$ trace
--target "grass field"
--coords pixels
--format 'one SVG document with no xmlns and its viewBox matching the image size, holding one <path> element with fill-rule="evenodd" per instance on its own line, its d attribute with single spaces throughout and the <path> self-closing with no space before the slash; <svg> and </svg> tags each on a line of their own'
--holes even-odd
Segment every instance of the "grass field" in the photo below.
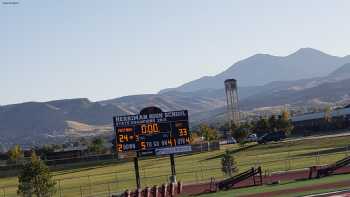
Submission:
<svg viewBox="0 0 350 197">
<path fill-rule="evenodd" d="M 244 148 L 240 148 L 236 145 L 231 145 L 223 146 L 221 150 L 192 155 L 176 157 L 176 163 L 177 179 L 186 182 L 194 182 L 207 181 L 212 177 L 219 179 L 224 178 L 220 168 L 220 159 L 225 149 L 229 149 L 234 156 L 237 162 L 239 170 L 243 171 L 255 165 L 261 165 L 264 171 L 269 171 L 269 172 L 303 168 L 315 165 L 331 163 L 342 158 L 347 155 L 348 151 L 333 152 L 341 147 L 349 146 L 350 136 L 345 137 L 339 137 L 319 139 L 312 139 L 289 142 L 284 142 L 261 145 L 251 144 Z M 58 191 L 56 196 L 106 196 L 110 193 L 123 191 L 127 188 L 135 188 L 135 181 L 132 161 L 127 163 L 104 165 L 66 170 L 58 171 L 54 172 L 54 176 L 58 183 L 57 185 Z M 140 161 L 140 168 L 141 182 L 143 187 L 167 182 L 170 172 L 170 163 L 168 157 L 143 160 Z M 17 181 L 16 177 L 0 179 L 0 197 L 4 192 L 6 196 L 15 196 Z M 327 154 L 317 154 L 319 153 L 329 153 Z"/>
<path fill-rule="evenodd" d="M 337 175 L 319 179 L 300 181 L 296 181 L 284 182 L 278 185 L 266 185 L 255 187 L 246 188 L 238 189 L 231 190 L 208 194 L 202 195 L 200 196 L 203 197 L 222 197 L 241 196 L 255 194 L 263 193 L 265 192 L 282 191 L 288 189 L 292 189 L 299 188 L 307 186 L 315 185 L 328 184 L 335 183 L 341 181 L 345 181 L 350 179 L 350 174 L 345 174 L 347 175 Z M 334 191 L 342 189 L 346 189 L 348 188 L 343 188 L 339 187 L 341 188 L 327 189 L 323 189 L 304 192 L 298 192 L 290 194 L 284 193 L 285 194 L 279 196 L 287 197 L 300 196 L 321 193 Z"/>
</svg>

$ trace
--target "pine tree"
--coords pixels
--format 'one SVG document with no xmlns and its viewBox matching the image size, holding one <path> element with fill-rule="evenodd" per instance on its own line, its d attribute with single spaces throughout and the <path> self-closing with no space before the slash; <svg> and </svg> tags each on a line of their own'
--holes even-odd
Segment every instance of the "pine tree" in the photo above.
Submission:
<svg viewBox="0 0 350 197">
<path fill-rule="evenodd" d="M 22 170 L 18 178 L 19 182 L 17 194 L 25 197 L 29 197 L 33 196 L 40 197 L 48 197 L 53 195 L 56 191 L 55 187 L 56 183 L 53 179 L 48 167 L 40 160 L 34 152 L 33 153 L 29 162 L 23 165 Z"/>
<path fill-rule="evenodd" d="M 238 171 L 237 165 L 234 158 L 229 152 L 230 151 L 226 150 L 225 153 L 222 158 L 221 163 L 222 167 L 222 171 L 227 175 L 231 177 L 233 174 L 234 173 Z"/>
</svg>

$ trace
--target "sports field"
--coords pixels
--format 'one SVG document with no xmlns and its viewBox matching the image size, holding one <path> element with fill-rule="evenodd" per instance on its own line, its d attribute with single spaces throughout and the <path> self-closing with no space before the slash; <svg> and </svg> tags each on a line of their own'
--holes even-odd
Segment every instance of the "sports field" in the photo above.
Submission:
<svg viewBox="0 0 350 197">
<path fill-rule="evenodd" d="M 220 168 L 220 159 L 225 149 L 229 149 L 235 157 L 240 171 L 245 170 L 253 166 L 261 165 L 264 172 L 269 172 L 303 168 L 311 166 L 331 163 L 342 158 L 348 154 L 347 147 L 350 141 L 350 136 L 329 138 L 301 140 L 289 142 L 282 142 L 263 145 L 250 144 L 245 147 L 241 148 L 236 145 L 231 145 L 223 146 L 221 150 L 192 155 L 176 157 L 176 161 L 177 179 L 186 182 L 184 183 L 207 181 L 214 176 L 216 180 L 224 178 Z M 56 196 L 106 196 L 111 193 L 121 192 L 127 188 L 135 188 L 135 181 L 132 161 L 127 163 L 103 165 L 92 167 L 78 168 L 71 170 L 54 171 L 54 177 L 58 182 L 57 187 L 58 191 Z M 167 182 L 170 172 L 170 163 L 168 157 L 143 160 L 140 161 L 140 170 L 142 186 L 151 186 Z M 15 196 L 17 181 L 16 177 L 0 179 L 0 197 L 3 192 L 7 196 Z"/>
</svg>

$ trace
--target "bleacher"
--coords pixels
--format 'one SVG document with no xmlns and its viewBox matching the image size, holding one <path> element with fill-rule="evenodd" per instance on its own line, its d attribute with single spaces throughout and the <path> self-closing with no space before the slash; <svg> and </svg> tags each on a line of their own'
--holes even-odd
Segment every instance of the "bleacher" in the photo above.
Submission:
<svg viewBox="0 0 350 197">
<path fill-rule="evenodd" d="M 240 182 L 252 177 L 255 185 L 257 184 L 257 182 L 255 178 L 256 175 L 259 175 L 259 180 L 258 184 L 261 185 L 262 183 L 262 176 L 261 167 L 257 167 L 259 168 L 251 168 L 251 169 L 241 173 L 229 178 L 219 182 L 217 185 L 217 187 L 221 190 L 223 190 L 231 188 Z"/>
<path fill-rule="evenodd" d="M 327 166 L 319 169 L 317 171 L 317 178 L 319 178 L 331 175 L 332 174 L 338 169 L 348 165 L 350 164 L 350 157 L 346 157 L 342 159 L 333 164 Z"/>
</svg>

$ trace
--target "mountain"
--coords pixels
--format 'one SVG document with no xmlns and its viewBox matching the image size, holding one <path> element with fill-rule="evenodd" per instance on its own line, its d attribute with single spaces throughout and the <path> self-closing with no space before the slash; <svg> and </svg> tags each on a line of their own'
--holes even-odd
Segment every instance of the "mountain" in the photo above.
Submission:
<svg viewBox="0 0 350 197">
<path fill-rule="evenodd" d="M 331 78 L 337 80 L 341 79 L 345 79 L 350 78 L 350 63 L 348 63 L 344 65 L 339 68 L 333 72 L 329 74 L 328 78 Z"/>
<path fill-rule="evenodd" d="M 186 84 L 178 88 L 169 89 L 156 94 L 133 95 L 96 102 L 92 102 L 86 98 L 68 99 L 45 102 L 30 102 L 10 105 L 0 106 L 0 143 L 5 145 L 10 142 L 23 143 L 33 143 L 41 139 L 40 143 L 47 143 L 62 137 L 74 137 L 105 134 L 112 134 L 112 116 L 138 113 L 142 108 L 150 106 L 157 106 L 166 111 L 185 109 L 189 110 L 191 123 L 198 123 L 202 121 L 213 121 L 225 119 L 226 99 L 223 83 L 226 78 L 238 78 L 239 107 L 244 110 L 251 110 L 255 108 L 275 106 L 289 104 L 295 106 L 315 102 L 336 102 L 350 99 L 350 56 L 342 57 L 331 56 L 313 49 L 306 48 L 284 57 L 280 57 L 262 54 L 256 55 L 236 63 L 229 69 L 213 77 L 205 77 Z"/>
<path fill-rule="evenodd" d="M 331 82 L 326 82 L 321 84 L 314 87 L 297 90 L 293 89 L 288 89 L 277 91 L 268 92 L 257 94 L 242 101 L 240 106 L 244 109 L 251 109 L 255 107 L 273 106 L 280 105 L 288 104 L 297 105 L 304 105 L 308 102 L 314 101 L 325 102 L 336 102 L 345 99 L 350 100 L 350 78 L 347 79 Z"/>
<path fill-rule="evenodd" d="M 162 93 L 169 91 L 178 91 L 189 92 L 204 89 L 219 89 L 223 87 L 223 80 L 230 78 L 234 78 L 238 80 L 238 85 L 242 87 L 249 86 L 259 86 L 276 81 L 288 81 L 312 78 L 325 76 L 342 65 L 350 62 L 350 56 L 341 57 L 333 56 L 311 48 L 303 48 L 287 56 L 276 56 L 265 54 L 257 54 L 236 63 L 226 70 L 219 74 L 214 76 L 207 76 L 187 83 L 177 88 L 166 89 L 159 92 Z"/>
<path fill-rule="evenodd" d="M 44 102 L 30 102 L 4 106 L 0 107 L 0 141 L 8 139 L 16 139 L 18 143 L 22 140 L 29 138 L 34 139 L 37 137 L 52 136 L 61 136 L 67 134 L 75 134 L 75 132 L 79 132 L 82 125 L 88 126 L 91 125 L 100 126 L 104 128 L 108 124 L 110 125 L 112 121 L 112 116 L 118 114 L 125 114 L 125 112 L 120 110 L 118 107 L 111 105 L 102 105 L 99 103 L 91 102 L 87 99 L 83 98 L 84 99 L 72 99 Z M 91 127 L 90 131 L 96 131 L 96 127 Z M 82 131 L 87 131 L 86 127 Z"/>
<path fill-rule="evenodd" d="M 182 92 L 176 92 L 174 91 L 162 94 L 158 94 L 136 95 L 123 97 L 104 101 L 99 102 L 104 105 L 108 104 L 116 106 L 128 113 L 132 114 L 139 113 L 142 108 L 150 106 L 156 106 L 160 108 L 164 111 L 169 111 L 183 109 L 189 109 L 190 113 L 195 113 L 207 110 L 214 106 L 221 106 L 225 104 L 225 100 L 223 100 L 225 93 L 221 90 L 201 90 L 203 91 L 189 92 L 184 93 Z"/>
<path fill-rule="evenodd" d="M 347 63 L 325 76 L 291 81 L 276 81 L 268 83 L 262 86 L 238 87 L 238 92 L 240 104 L 240 108 L 244 110 L 251 110 L 254 108 L 265 107 L 288 104 L 297 105 L 301 105 L 307 102 L 314 101 L 335 102 L 346 97 L 350 92 L 346 84 L 350 78 L 350 64 Z M 137 95 L 124 97 L 100 102 L 103 104 L 111 104 L 119 107 L 129 113 L 138 113 L 143 107 L 155 105 L 166 111 L 181 109 L 189 109 L 191 120 L 195 122 L 206 120 L 210 120 L 210 117 L 224 114 L 226 109 L 226 101 L 224 88 L 219 89 L 204 89 L 191 92 L 185 92 L 174 90 L 158 94 L 146 95 Z"/>
</svg>

